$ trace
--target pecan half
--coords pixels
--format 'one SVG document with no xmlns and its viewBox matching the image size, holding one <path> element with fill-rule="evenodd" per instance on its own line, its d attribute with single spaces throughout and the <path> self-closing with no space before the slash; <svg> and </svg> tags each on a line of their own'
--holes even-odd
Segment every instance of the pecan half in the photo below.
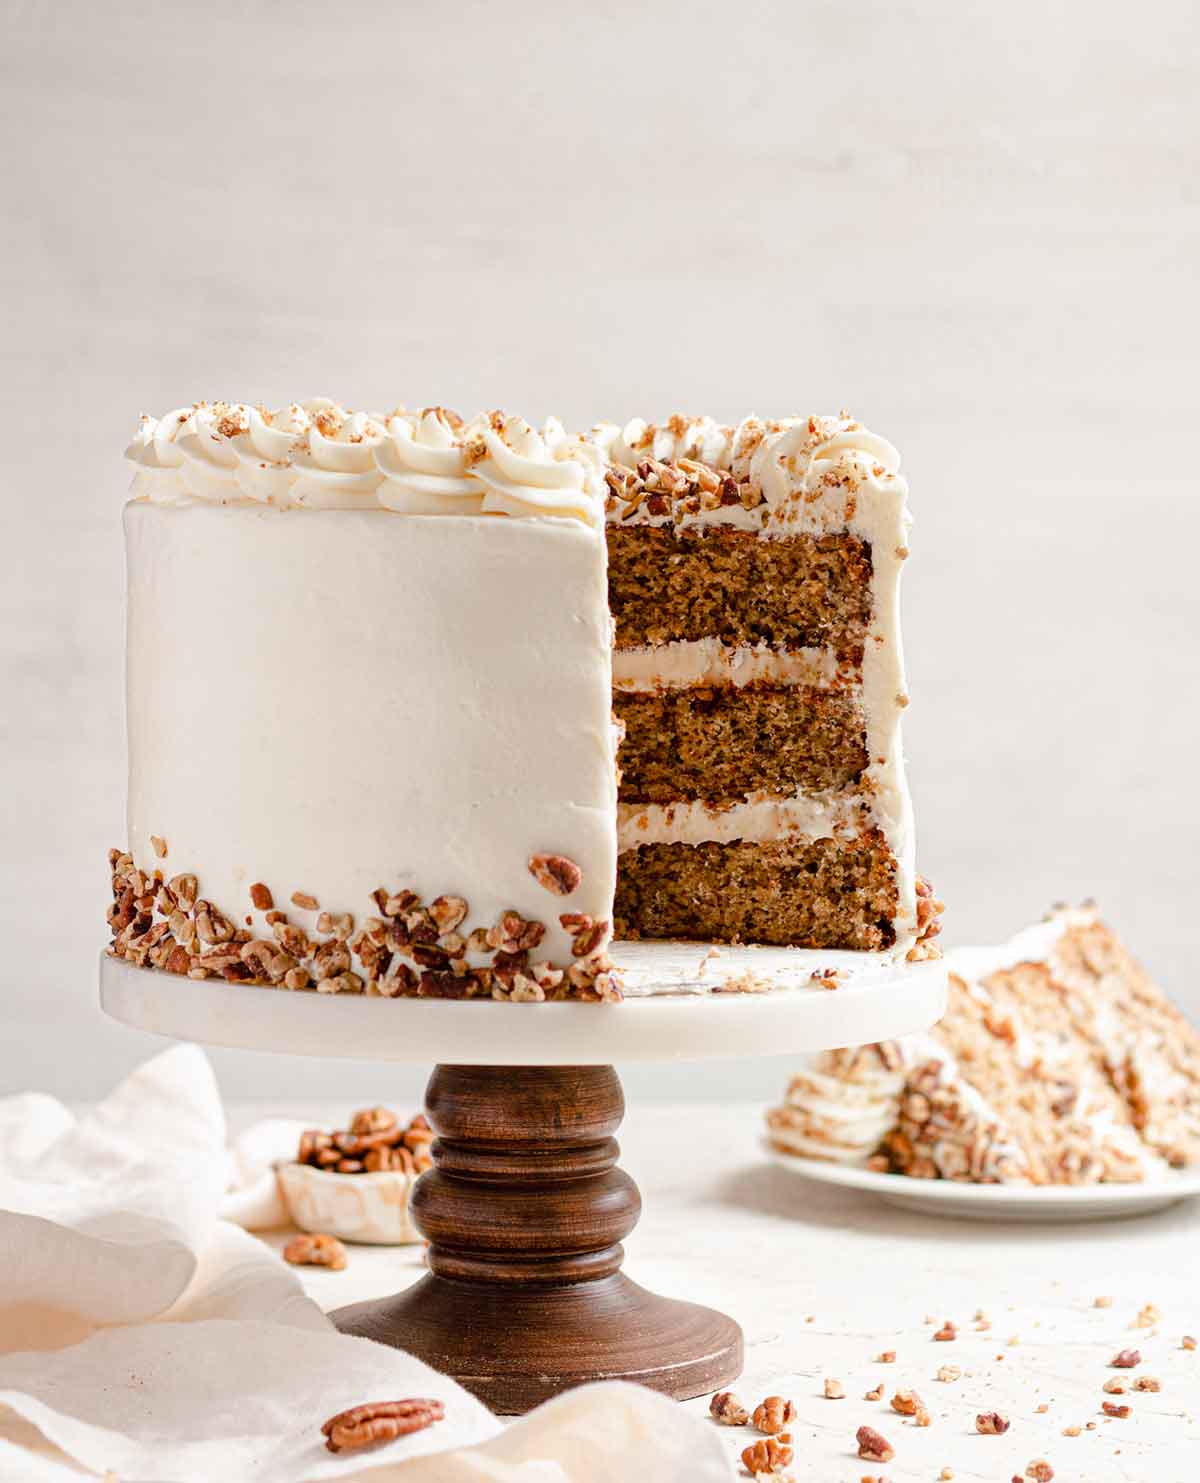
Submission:
<svg viewBox="0 0 1200 1483">
<path fill-rule="evenodd" d="M 573 893 L 579 885 L 583 876 L 579 866 L 565 856 L 550 854 L 535 854 L 528 861 L 528 870 L 542 887 L 553 894 L 565 897 Z"/>
<path fill-rule="evenodd" d="M 424 1429 L 444 1418 L 443 1402 L 433 1399 L 411 1398 L 404 1400 L 364 1404 L 335 1415 L 322 1425 L 328 1451 L 334 1452 L 383 1444 Z"/>
<path fill-rule="evenodd" d="M 790 1425 L 795 1420 L 795 1408 L 792 1401 L 779 1396 L 768 1396 L 753 1410 L 752 1421 L 754 1426 L 768 1435 L 777 1435 Z"/>
<path fill-rule="evenodd" d="M 794 1455 L 789 1432 L 782 1432 L 777 1435 L 765 1437 L 751 1444 L 741 1452 L 741 1461 L 747 1471 L 753 1475 L 777 1471 L 791 1464 Z"/>
</svg>

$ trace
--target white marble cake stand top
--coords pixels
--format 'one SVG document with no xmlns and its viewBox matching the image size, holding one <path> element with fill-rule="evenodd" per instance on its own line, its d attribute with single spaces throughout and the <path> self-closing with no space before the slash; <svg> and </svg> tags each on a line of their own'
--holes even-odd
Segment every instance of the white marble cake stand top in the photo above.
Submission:
<svg viewBox="0 0 1200 1483">
<path fill-rule="evenodd" d="M 496 1065 L 561 1065 L 682 1060 L 808 1052 L 892 1038 L 930 1028 L 945 1010 L 947 975 L 943 961 L 899 965 L 875 955 L 663 942 L 614 944 L 613 955 L 625 976 L 629 998 L 619 1004 L 572 1003 L 510 1004 L 486 1000 L 392 999 L 283 991 L 216 980 L 195 980 L 101 956 L 101 1007 L 114 1018 L 142 1030 L 194 1042 L 283 1053 L 375 1061 Z M 847 976 L 832 990 L 811 981 L 816 968 L 841 967 Z M 767 992 L 716 991 L 722 985 L 747 979 L 773 985 Z"/>
</svg>

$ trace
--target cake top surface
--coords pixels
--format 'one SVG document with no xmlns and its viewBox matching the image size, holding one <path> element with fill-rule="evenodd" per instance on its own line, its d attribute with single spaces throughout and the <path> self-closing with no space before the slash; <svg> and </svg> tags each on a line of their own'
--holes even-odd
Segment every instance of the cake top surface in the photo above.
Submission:
<svg viewBox="0 0 1200 1483">
<path fill-rule="evenodd" d="M 597 424 L 586 434 L 570 433 L 554 418 L 537 429 L 521 418 L 490 411 L 467 420 L 442 407 L 376 413 L 351 411 L 326 398 L 271 409 L 243 403 L 202 402 L 142 420 L 126 454 L 136 467 L 133 495 L 166 504 L 258 502 L 284 508 L 386 509 L 397 513 L 568 518 L 598 529 L 604 524 L 731 525 L 751 530 L 869 525 L 875 503 L 892 515 L 907 493 L 897 450 L 846 414 L 767 421 L 751 416 L 733 427 L 707 417 Z"/>
</svg>

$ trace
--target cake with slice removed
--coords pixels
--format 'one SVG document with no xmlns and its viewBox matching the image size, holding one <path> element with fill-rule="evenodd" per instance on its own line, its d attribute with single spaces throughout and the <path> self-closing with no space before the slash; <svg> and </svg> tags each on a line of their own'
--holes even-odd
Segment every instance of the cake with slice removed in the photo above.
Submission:
<svg viewBox="0 0 1200 1483">
<path fill-rule="evenodd" d="M 126 842 L 110 853 L 112 955 L 193 978 L 394 997 L 618 1000 L 622 989 L 607 950 L 616 937 L 752 942 L 916 960 L 934 953 L 940 905 L 914 872 L 912 823 L 898 727 L 906 696 L 898 626 L 898 578 L 907 553 L 907 491 L 894 448 L 846 416 L 719 425 L 706 418 L 597 427 L 587 437 L 489 412 L 467 422 L 444 408 L 362 414 L 323 399 L 281 408 L 203 402 L 142 423 L 128 454 L 138 470 L 126 513 L 129 782 Z"/>
<path fill-rule="evenodd" d="M 918 1177 L 1041 1185 L 1139 1181 L 1200 1162 L 1200 1035 L 1142 970 L 1092 907 L 1059 911 L 999 949 L 960 949 L 947 953 L 951 995 L 947 1015 L 931 1033 L 895 1042 L 827 1053 L 792 1080 L 783 1104 L 767 1113 L 771 1140 L 784 1151 Z"/>
</svg>

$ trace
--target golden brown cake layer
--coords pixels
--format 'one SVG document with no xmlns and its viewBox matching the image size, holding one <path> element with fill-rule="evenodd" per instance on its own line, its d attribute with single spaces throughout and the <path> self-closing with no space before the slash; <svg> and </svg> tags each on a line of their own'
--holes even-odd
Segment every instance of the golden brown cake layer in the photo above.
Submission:
<svg viewBox="0 0 1200 1483">
<path fill-rule="evenodd" d="M 811 792 L 843 789 L 856 786 L 868 762 L 863 714 L 853 694 L 799 686 L 772 688 L 729 687 L 689 688 L 655 694 L 617 692 L 613 709 L 626 728 L 619 754 L 622 802 L 665 802 L 699 798 L 719 802 L 740 801 L 755 789 L 791 797 L 798 788 Z"/>
<path fill-rule="evenodd" d="M 880 832 L 871 831 L 852 840 L 785 841 L 774 843 L 653 844 L 622 853 L 619 862 L 614 924 L 617 938 L 676 938 L 722 942 L 743 941 L 814 948 L 880 950 L 893 944 L 896 903 L 895 862 Z"/>
<path fill-rule="evenodd" d="M 610 606 L 615 619 L 618 648 L 716 636 L 728 643 L 768 643 L 791 648 L 832 644 L 845 654 L 859 649 L 870 618 L 872 564 L 869 544 L 845 534 L 764 538 L 755 532 L 720 528 L 677 531 L 672 527 L 640 526 L 608 528 Z"/>
</svg>

